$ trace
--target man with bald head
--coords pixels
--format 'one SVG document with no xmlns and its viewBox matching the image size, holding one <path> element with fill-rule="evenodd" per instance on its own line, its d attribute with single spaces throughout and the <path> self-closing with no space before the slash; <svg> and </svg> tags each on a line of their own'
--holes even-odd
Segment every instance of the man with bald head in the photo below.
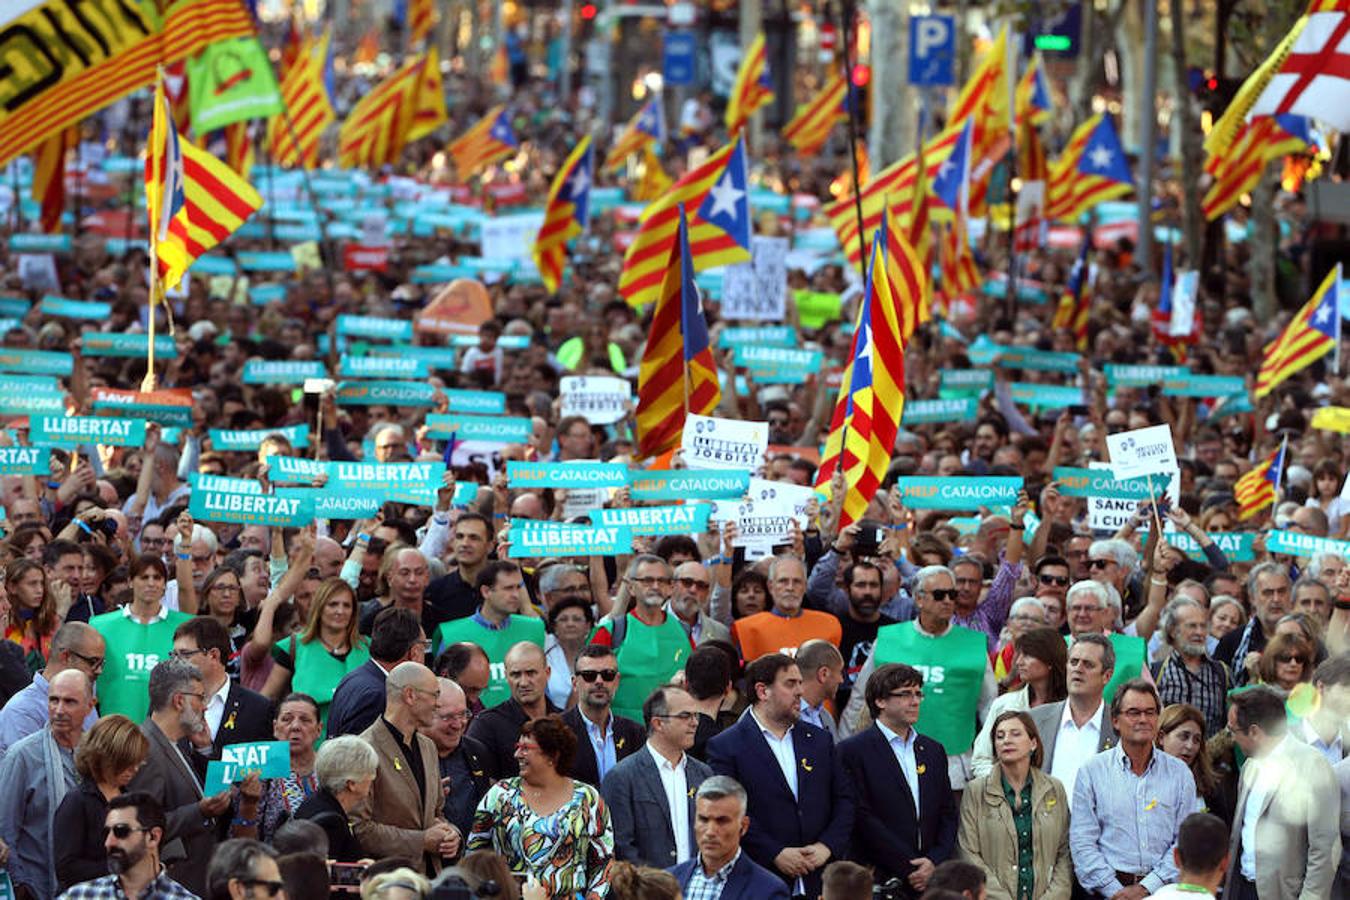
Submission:
<svg viewBox="0 0 1350 900">
<path fill-rule="evenodd" d="M 445 794 L 442 815 L 464 835 L 469 832 L 477 805 L 492 783 L 485 770 L 486 748 L 476 740 L 464 735 L 471 717 L 464 689 L 448 678 L 439 678 L 439 696 L 433 726 L 422 731 L 436 745 L 442 788 Z"/>
<path fill-rule="evenodd" d="M 546 689 L 550 672 L 543 650 L 533 642 L 523 641 L 510 648 L 505 657 L 504 668 L 510 694 L 508 699 L 476 716 L 469 727 L 468 736 L 482 743 L 487 752 L 487 774 L 494 780 L 512 776 L 519 771 L 513 753 L 523 724 L 544 715 L 562 712 L 547 699 Z"/>
<path fill-rule="evenodd" d="M 359 735 L 375 749 L 380 761 L 368 796 L 351 811 L 353 830 L 366 852 L 374 858 L 397 856 L 414 861 L 419 871 L 431 878 L 440 871 L 443 859 L 452 859 L 459 854 L 463 834 L 443 817 L 437 747 L 424 732 L 434 727 L 441 686 L 432 671 L 418 662 L 399 663 L 388 675 L 386 682 L 386 703 L 384 715 Z M 410 783 L 404 772 L 410 772 L 414 783 Z"/>
<path fill-rule="evenodd" d="M 707 614 L 712 582 L 706 566 L 696 561 L 688 561 L 676 566 L 674 572 L 674 587 L 669 607 L 696 646 L 711 640 L 731 641 L 730 629 Z"/>
<path fill-rule="evenodd" d="M 46 667 L 35 675 L 31 684 L 11 697 L 0 712 L 0 754 L 23 738 L 40 730 L 48 721 L 48 692 L 51 681 L 61 673 L 73 669 L 81 672 L 91 680 L 96 679 L 103 668 L 105 649 L 105 640 L 92 626 L 79 622 L 71 622 L 61 626 L 54 635 Z M 91 707 L 82 725 L 83 729 L 91 728 L 98 718 L 98 714 Z"/>
<path fill-rule="evenodd" d="M 313 566 L 318 569 L 322 579 L 338 577 L 346 557 L 346 553 L 338 542 L 329 537 L 323 536 L 315 538 L 313 557 Z"/>
<path fill-rule="evenodd" d="M 77 789 L 77 779 L 74 764 L 74 750 L 83 732 L 83 723 L 94 707 L 93 682 L 81 670 L 67 669 L 52 677 L 47 693 L 48 722 L 38 731 L 25 737 L 10 747 L 0 765 L 0 784 L 6 787 L 0 794 L 0 837 L 10 849 L 9 874 L 16 891 L 26 885 L 34 896 L 48 900 L 56 895 L 57 883 L 54 868 L 55 835 L 52 831 L 53 814 L 67 793 Z"/>
</svg>

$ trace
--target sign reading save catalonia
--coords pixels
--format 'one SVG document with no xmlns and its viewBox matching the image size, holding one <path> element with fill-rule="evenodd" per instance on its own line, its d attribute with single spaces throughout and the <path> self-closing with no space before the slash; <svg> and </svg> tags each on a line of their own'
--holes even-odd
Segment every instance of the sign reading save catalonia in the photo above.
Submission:
<svg viewBox="0 0 1350 900">
<path fill-rule="evenodd" d="M 146 432 L 146 421 L 109 417 L 40 415 L 31 417 L 30 441 L 35 445 L 51 445 L 66 446 L 84 444 L 96 444 L 118 446 L 140 446 L 144 443 Z"/>
<path fill-rule="evenodd" d="M 978 477 L 956 476 L 952 477 L 902 477 L 897 479 L 896 488 L 902 493 L 901 502 L 907 509 L 971 510 L 979 508 L 1015 504 L 1023 479 L 1016 476 L 998 476 Z"/>
</svg>

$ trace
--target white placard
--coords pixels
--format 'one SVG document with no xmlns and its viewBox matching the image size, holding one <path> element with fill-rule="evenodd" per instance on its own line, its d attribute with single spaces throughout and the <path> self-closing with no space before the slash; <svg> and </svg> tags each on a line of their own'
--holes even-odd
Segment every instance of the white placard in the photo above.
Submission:
<svg viewBox="0 0 1350 900">
<path fill-rule="evenodd" d="M 682 435 L 683 459 L 689 468 L 713 469 L 758 470 L 763 463 L 768 443 L 768 427 L 766 423 L 724 419 L 691 414 L 686 417 Z"/>
<path fill-rule="evenodd" d="M 793 520 L 804 530 L 808 524 L 806 505 L 814 495 L 811 488 L 783 482 L 775 482 L 753 478 L 745 499 L 716 501 L 710 519 L 714 521 L 736 521 L 737 531 L 734 546 L 747 548 L 758 555 L 765 555 L 761 550 L 791 541 Z"/>
<path fill-rule="evenodd" d="M 789 243 L 787 238 L 761 236 L 753 236 L 751 246 L 752 262 L 728 266 L 724 269 L 721 315 L 724 320 L 741 320 L 782 322 L 786 316 L 787 258 Z"/>
<path fill-rule="evenodd" d="M 1130 520 L 1142 501 L 1099 497 L 1087 497 L 1088 524 L 1090 528 L 1096 531 L 1116 532 Z M 1178 468 L 1166 473 L 1159 473 L 1162 477 L 1171 476 L 1166 488 L 1162 493 L 1170 502 L 1173 508 L 1178 508 L 1180 501 L 1180 472 Z M 1098 469 L 1111 469 L 1110 464 L 1092 461 L 1089 468 Z M 1161 476 L 1154 484 L 1161 490 Z"/>
<path fill-rule="evenodd" d="M 627 414 L 627 405 L 632 399 L 632 385 L 626 379 L 604 376 L 566 376 L 560 380 L 561 417 L 580 415 L 592 424 L 606 425 L 621 421 Z"/>
<path fill-rule="evenodd" d="M 1169 326 L 1169 336 L 1178 337 L 1188 337 L 1193 331 L 1198 285 L 1198 270 L 1182 270 L 1177 273 L 1171 299 L 1172 311 Z"/>
<path fill-rule="evenodd" d="M 601 488 L 580 488 L 568 489 L 564 498 L 563 511 L 564 517 L 568 519 L 578 516 L 591 516 L 593 521 L 599 520 L 597 511 L 610 499 L 610 488 Z"/>
<path fill-rule="evenodd" d="M 18 262 L 18 270 L 23 287 L 28 290 L 43 293 L 60 293 L 60 284 L 55 259 L 52 254 L 19 254 L 17 258 Z"/>
<path fill-rule="evenodd" d="M 486 467 L 489 480 L 495 477 L 498 471 L 506 471 L 501 455 L 508 444 L 481 440 L 465 440 L 455 442 L 451 460 L 451 466 L 463 466 L 480 463 Z"/>
<path fill-rule="evenodd" d="M 1169 472 L 1178 468 L 1172 434 L 1169 426 L 1164 424 L 1116 434 L 1108 434 L 1106 438 L 1113 477 L 1122 480 Z"/>
<path fill-rule="evenodd" d="M 487 259 L 529 259 L 533 245 L 544 220 L 544 213 L 532 213 L 484 218 L 480 224 L 482 256 Z"/>
<path fill-rule="evenodd" d="M 387 216 L 383 211 L 367 213 L 362 220 L 361 229 L 361 246 L 376 247 L 389 245 L 387 234 Z"/>
</svg>

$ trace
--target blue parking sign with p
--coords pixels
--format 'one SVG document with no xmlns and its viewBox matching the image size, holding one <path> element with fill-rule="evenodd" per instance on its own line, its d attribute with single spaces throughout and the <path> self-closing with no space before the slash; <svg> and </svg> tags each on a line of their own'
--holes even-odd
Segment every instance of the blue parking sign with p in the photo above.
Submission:
<svg viewBox="0 0 1350 900">
<path fill-rule="evenodd" d="M 687 87 L 695 84 L 697 71 L 697 39 L 693 33 L 667 31 L 663 36 L 663 80 L 666 85 L 674 87 Z"/>
<path fill-rule="evenodd" d="M 916 15 L 911 17 L 910 25 L 909 81 L 911 85 L 931 87 L 954 85 L 955 36 L 956 32 L 954 15 Z"/>
</svg>

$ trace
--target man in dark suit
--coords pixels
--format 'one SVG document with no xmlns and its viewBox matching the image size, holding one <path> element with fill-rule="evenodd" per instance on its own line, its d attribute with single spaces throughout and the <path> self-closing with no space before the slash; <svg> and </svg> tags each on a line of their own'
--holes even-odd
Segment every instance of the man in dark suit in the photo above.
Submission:
<svg viewBox="0 0 1350 900">
<path fill-rule="evenodd" d="M 865 687 L 866 704 L 874 722 L 873 726 L 839 744 L 839 752 L 856 791 L 857 805 L 852 850 L 857 861 L 875 867 L 878 882 L 900 877 L 910 897 L 922 894 L 935 867 L 950 858 L 955 850 L 959 816 L 949 779 L 947 754 L 940 743 L 915 731 L 923 695 L 923 675 L 907 664 L 885 664 L 873 672 Z"/>
<path fill-rule="evenodd" d="M 526 722 L 545 715 L 561 712 L 547 699 L 546 690 L 550 670 L 541 647 L 529 641 L 523 641 L 513 646 L 506 654 L 504 663 L 510 696 L 507 700 L 475 716 L 467 732 L 468 737 L 481 742 L 487 753 L 485 761 L 489 778 L 496 780 L 519 774 L 519 765 L 514 756 L 515 748 L 520 736 L 520 727 Z"/>
<path fill-rule="evenodd" d="M 745 836 L 745 849 L 754 861 L 778 874 L 790 885 L 792 895 L 819 896 L 821 889 L 821 871 L 830 860 L 844 857 L 854 822 L 854 794 L 833 742 L 821 729 L 799 723 L 802 680 L 797 664 L 785 654 L 769 653 L 749 664 L 744 677 L 754 705 L 737 723 L 712 739 L 708 745 L 708 761 L 714 772 L 732 777 L 744 786 L 749 797 L 750 826 Z"/>
<path fill-rule="evenodd" d="M 789 900 L 790 894 L 783 880 L 753 861 L 747 853 L 742 852 L 741 842 L 751 823 L 746 813 L 748 800 L 745 789 L 733 779 L 723 775 L 714 775 L 702 782 L 695 795 L 695 832 L 698 856 L 668 869 L 680 883 L 683 895 L 687 897 L 712 896 L 717 882 L 723 880 L 719 900 Z"/>
<path fill-rule="evenodd" d="M 392 608 L 383 610 L 376 616 L 370 643 L 370 659 L 344 676 L 337 686 L 328 709 L 326 737 L 361 733 L 379 718 L 385 707 L 386 691 L 385 683 L 388 672 L 404 661 L 422 662 L 429 643 L 426 639 L 416 614 L 407 609 Z"/>
<path fill-rule="evenodd" d="M 444 793 L 443 816 L 465 836 L 471 831 L 473 816 L 478 804 L 491 785 L 486 768 L 487 749 L 479 742 L 466 736 L 465 732 L 472 716 L 467 707 L 466 694 L 460 686 L 448 678 L 439 678 L 439 695 L 434 725 L 422 731 L 436 745 L 442 789 Z"/>
<path fill-rule="evenodd" d="M 645 700 L 643 712 L 649 734 L 644 749 L 619 762 L 603 781 L 602 793 L 610 811 L 616 857 L 636 864 L 663 867 L 688 861 L 694 856 L 694 792 L 713 772 L 707 765 L 686 755 L 693 743 L 699 720 L 693 698 L 684 690 L 670 685 L 658 688 Z"/>
<path fill-rule="evenodd" d="M 128 791 L 145 791 L 164 808 L 167 822 L 159 854 L 171 878 L 200 896 L 206 893 L 206 870 L 215 846 L 216 818 L 227 811 L 231 803 L 230 789 L 210 797 L 203 796 L 202 784 L 176 743 L 185 737 L 205 746 L 208 739 L 204 714 L 206 696 L 200 670 L 182 659 L 171 658 L 157 665 L 151 672 L 148 685 L 150 715 L 140 727 L 149 742 L 148 758 L 128 786 Z"/>
<path fill-rule="evenodd" d="M 646 736 L 640 724 L 630 719 L 612 714 L 611 706 L 621 678 L 613 648 L 591 644 L 581 650 L 574 669 L 573 684 L 578 703 L 562 715 L 563 722 L 577 735 L 577 750 L 572 766 L 571 777 L 598 787 L 615 765 L 641 748 Z"/>
<path fill-rule="evenodd" d="M 199 777 L 204 779 L 207 761 L 220 759 L 222 749 L 225 745 L 273 740 L 273 704 L 266 697 L 230 681 L 225 667 L 230 651 L 229 635 L 224 625 L 211 616 L 201 615 L 184 621 L 174 632 L 172 655 L 195 665 L 201 673 L 206 697 L 204 717 L 211 742 L 209 746 L 195 746 L 186 738 L 179 742 L 180 748 L 191 761 Z"/>
</svg>

